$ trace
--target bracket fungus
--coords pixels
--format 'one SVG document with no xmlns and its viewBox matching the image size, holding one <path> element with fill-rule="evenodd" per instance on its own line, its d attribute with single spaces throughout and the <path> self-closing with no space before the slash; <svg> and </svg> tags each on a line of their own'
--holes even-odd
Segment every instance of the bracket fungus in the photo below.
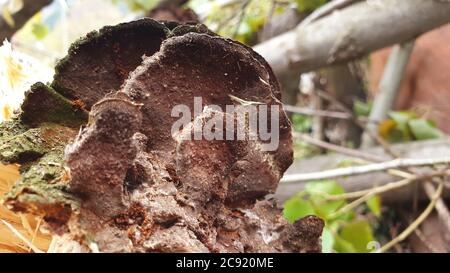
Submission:
<svg viewBox="0 0 450 273">
<path fill-rule="evenodd" d="M 280 179 L 293 160 L 291 126 L 280 102 L 280 87 L 271 69 L 264 59 L 251 49 L 237 42 L 217 36 L 202 25 L 166 23 L 143 19 L 107 28 L 89 34 L 72 46 L 67 57 L 57 65 L 53 83 L 48 86 L 39 82 L 27 93 L 20 117 L 0 126 L 0 160 L 5 163 L 21 163 L 22 176 L 4 202 L 11 210 L 33 213 L 44 217 L 49 229 L 56 238 L 54 251 L 88 252 L 92 251 L 111 252 L 319 252 L 323 221 L 311 215 L 291 225 L 284 219 L 275 201 L 265 197 L 275 192 Z M 182 137 L 195 134 L 196 124 L 207 122 L 216 117 L 248 133 L 248 124 L 235 116 L 228 119 L 224 109 L 229 105 L 249 107 L 253 104 L 278 107 L 276 128 L 279 132 L 277 148 L 269 151 L 260 148 L 265 142 L 260 139 L 238 139 L 189 140 Z M 193 110 L 195 97 L 201 97 L 205 105 L 215 105 L 214 110 L 204 106 L 176 135 L 171 130 L 177 118 L 173 117 L 172 110 L 176 105 L 184 105 Z M 273 119 L 267 112 L 257 110 L 258 114 Z"/>
</svg>

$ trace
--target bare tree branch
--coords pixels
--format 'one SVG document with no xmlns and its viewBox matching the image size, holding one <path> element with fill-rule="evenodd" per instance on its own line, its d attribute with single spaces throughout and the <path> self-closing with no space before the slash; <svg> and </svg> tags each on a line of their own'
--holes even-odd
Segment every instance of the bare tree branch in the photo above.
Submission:
<svg viewBox="0 0 450 273">
<path fill-rule="evenodd" d="M 369 119 L 377 122 L 381 122 L 387 118 L 389 112 L 393 109 L 407 65 L 414 47 L 415 40 L 401 45 L 397 45 L 392 52 L 384 71 L 383 77 L 379 85 L 378 92 L 374 101 L 374 104 Z M 369 147 L 375 145 L 375 141 L 366 133 L 363 137 L 362 147 Z M 370 130 L 374 134 L 378 134 L 378 124 L 368 124 L 365 131 Z"/>
<path fill-rule="evenodd" d="M 436 158 L 448 156 L 450 153 L 450 138 L 443 139 L 396 144 L 391 147 L 394 152 L 405 158 Z M 300 160 L 296 160 L 287 172 L 288 175 L 292 174 L 314 172 L 318 172 L 335 168 L 343 162 L 351 161 L 354 157 L 359 158 L 359 156 L 348 156 L 340 154 L 329 154 Z M 396 180 L 396 176 L 385 172 L 377 172 L 368 174 L 337 178 L 336 181 L 343 186 L 346 192 L 353 192 L 367 190 L 379 186 L 385 185 Z M 386 204 L 393 203 L 401 203 L 411 200 L 415 187 L 412 185 L 383 194 L 383 200 Z M 281 203 L 290 198 L 295 193 L 302 191 L 308 182 L 288 183 L 280 183 L 275 196 Z M 382 157 L 386 156 L 382 147 L 376 147 L 372 148 L 360 150 L 366 154 L 370 154 Z M 427 200 L 428 196 L 421 190 L 419 196 L 421 200 Z M 450 191 L 445 191 L 445 197 L 450 197 Z"/>
<path fill-rule="evenodd" d="M 435 165 L 446 164 L 444 165 L 450 164 L 450 157 L 445 157 L 441 158 L 412 159 L 397 159 L 390 161 L 380 163 L 370 164 L 362 166 L 354 166 L 345 168 L 341 168 L 319 172 L 299 174 L 285 175 L 281 182 L 288 183 L 293 183 L 298 182 L 319 180 L 336 178 L 341 177 L 347 176 L 364 174 L 398 168 L 407 167 L 430 166 Z"/>
<path fill-rule="evenodd" d="M 440 218 L 443 225 L 446 229 L 446 230 L 450 232 L 450 214 L 448 209 L 443 199 L 439 198 L 436 203 L 436 210 L 439 217 Z M 428 182 L 422 185 L 426 193 L 430 198 L 431 199 L 435 194 L 437 189 L 435 187 L 431 182 Z"/>
<path fill-rule="evenodd" d="M 397 182 L 393 182 L 373 189 L 364 194 L 357 199 L 349 203 L 330 215 L 330 218 L 335 218 L 344 214 L 354 209 L 360 205 L 367 201 L 372 197 L 398 188 L 404 187 L 408 185 L 413 182 L 417 181 L 424 180 L 423 176 L 418 176 L 416 175 Z M 448 171 L 447 172 L 441 173 L 430 174 L 429 177 L 440 176 L 445 176 L 450 174 Z M 355 195 L 353 196 L 358 196 L 354 193 L 349 193 Z M 363 192 L 358 192 L 359 194 Z M 434 195 L 434 191 L 433 193 L 432 197 Z M 343 197 L 348 197 L 344 195 Z"/>
<path fill-rule="evenodd" d="M 14 23 L 15 23 L 13 27 L 10 26 L 3 17 L 0 16 L 0 41 L 7 39 L 11 39 L 15 32 L 22 28 L 28 21 L 32 17 L 43 8 L 48 5 L 53 1 L 51 0 L 23 0 L 25 6 L 21 10 L 13 15 Z"/>
<path fill-rule="evenodd" d="M 347 7 L 361 0 L 334 0 L 316 10 L 301 22 L 301 26 L 305 26 L 322 18 L 336 11 Z"/>
<path fill-rule="evenodd" d="M 386 157 L 375 155 L 368 153 L 366 153 L 360 150 L 352 149 L 341 146 L 336 145 L 324 141 L 318 140 L 306 134 L 294 133 L 294 136 L 300 139 L 300 140 L 318 147 L 339 153 L 353 157 L 362 159 L 371 162 L 382 162 L 388 160 Z"/>
<path fill-rule="evenodd" d="M 431 202 L 418 218 L 407 228 L 398 236 L 389 242 L 380 249 L 379 252 L 385 252 L 387 251 L 395 245 L 406 239 L 412 232 L 417 229 L 424 220 L 428 217 L 435 207 L 437 203 L 443 192 L 443 183 L 440 183 L 438 188 L 431 199 Z"/>
<path fill-rule="evenodd" d="M 283 109 L 287 112 L 292 113 L 309 116 L 318 116 L 331 118 L 340 119 L 346 119 L 344 120 L 352 119 L 352 117 L 349 113 L 335 111 L 321 110 L 314 109 L 303 107 L 294 106 L 285 104 Z"/>
<path fill-rule="evenodd" d="M 256 51 L 266 58 L 277 75 L 292 74 L 299 74 L 333 64 L 346 62 L 361 57 L 368 53 L 387 46 L 411 40 L 422 34 L 446 23 L 450 22 L 450 2 L 446 1 L 400 0 L 381 0 L 377 1 L 365 1 L 357 3 L 304 27 L 300 27 L 265 42 L 255 47 Z"/>
</svg>

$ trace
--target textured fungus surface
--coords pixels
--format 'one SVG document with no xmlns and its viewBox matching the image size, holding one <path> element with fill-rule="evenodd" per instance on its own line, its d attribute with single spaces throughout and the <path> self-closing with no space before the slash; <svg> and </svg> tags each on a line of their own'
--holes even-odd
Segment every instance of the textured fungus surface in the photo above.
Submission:
<svg viewBox="0 0 450 273">
<path fill-rule="evenodd" d="M 4 163 L 22 163 L 22 178 L 4 201 L 11 209 L 43 215 L 56 239 L 53 250 L 65 252 L 314 252 L 319 252 L 323 221 L 313 216 L 304 218 L 291 225 L 283 217 L 274 200 L 265 200 L 267 195 L 275 192 L 280 178 L 292 162 L 291 126 L 281 106 L 279 85 L 267 63 L 249 48 L 239 43 L 216 36 L 202 25 L 165 23 L 145 19 L 108 28 L 90 34 L 73 45 L 68 56 L 59 63 L 54 81 L 50 87 L 38 83 L 28 92 L 20 119 L 0 125 L 0 160 Z M 263 140 L 244 139 L 237 141 L 219 140 L 187 140 L 183 136 L 195 135 L 196 124 L 205 124 L 216 117 L 250 134 L 248 124 L 224 112 L 227 105 L 241 106 L 245 109 L 257 105 L 279 106 L 279 148 L 269 153 L 262 149 Z M 171 116 L 173 107 L 182 104 L 194 110 L 194 97 L 201 97 L 204 105 L 216 105 L 220 108 L 202 107 L 177 134 L 172 135 L 172 126 L 177 119 Z"/>
</svg>

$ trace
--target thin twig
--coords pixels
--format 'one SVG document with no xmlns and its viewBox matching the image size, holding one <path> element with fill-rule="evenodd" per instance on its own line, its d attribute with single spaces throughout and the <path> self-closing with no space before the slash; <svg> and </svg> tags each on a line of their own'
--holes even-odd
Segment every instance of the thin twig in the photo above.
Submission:
<svg viewBox="0 0 450 273">
<path fill-rule="evenodd" d="M 366 125 L 374 122 L 369 119 L 365 121 L 355 115 L 354 112 L 341 102 L 335 98 L 323 91 L 319 90 L 318 93 L 321 97 L 327 100 L 339 108 L 343 111 L 353 116 L 353 120 L 360 128 L 364 130 L 366 129 Z M 392 150 L 388 142 L 381 137 L 378 133 L 373 131 L 367 130 L 368 137 L 370 137 L 382 147 L 386 154 L 390 155 L 392 158 L 396 158 L 400 157 L 396 152 Z"/>
<path fill-rule="evenodd" d="M 241 13 L 238 20 L 234 33 L 232 37 L 235 38 L 236 38 L 238 34 L 242 23 L 245 17 L 247 8 L 251 2 L 253 0 L 246 0 L 242 6 L 241 9 Z"/>
<path fill-rule="evenodd" d="M 442 157 L 444 158 L 414 159 L 397 159 L 390 161 L 380 163 L 370 164 L 362 166 L 355 166 L 343 168 L 334 169 L 320 172 L 314 172 L 310 173 L 298 174 L 286 175 L 282 180 L 282 182 L 287 183 L 293 183 L 310 181 L 337 178 L 347 176 L 358 175 L 381 171 L 406 167 L 414 167 L 436 165 L 443 164 L 450 165 L 450 157 Z"/>
<path fill-rule="evenodd" d="M 362 159 L 369 162 L 383 162 L 387 160 L 385 157 L 378 156 L 363 152 L 359 150 L 344 147 L 329 143 L 324 141 L 318 140 L 308 135 L 294 132 L 293 135 L 303 141 L 312 145 L 332 151 L 345 155 L 357 158 Z"/>
<path fill-rule="evenodd" d="M 325 198 L 326 201 L 333 201 L 353 199 L 363 197 L 367 195 L 371 195 L 371 196 L 379 194 L 400 188 L 409 184 L 413 182 L 440 176 L 450 175 L 450 172 L 437 172 L 432 174 L 426 175 L 414 175 L 399 181 L 390 183 L 380 186 L 365 190 L 358 191 L 340 194 L 338 195 L 327 195 Z"/>
<path fill-rule="evenodd" d="M 319 8 L 312 13 L 304 20 L 302 22 L 299 27 L 304 27 L 326 16 L 331 14 L 336 11 L 342 9 L 362 0 L 335 0 Z"/>
<path fill-rule="evenodd" d="M 312 134 L 315 139 L 321 141 L 324 139 L 324 118 L 321 116 L 313 116 L 312 121 Z M 313 92 L 312 97 L 312 104 L 315 110 L 319 111 L 323 111 L 324 101 L 317 93 Z M 320 150 L 321 154 L 324 151 Z"/>
<path fill-rule="evenodd" d="M 217 27 L 216 27 L 214 31 L 217 33 L 218 33 L 229 23 L 236 17 L 236 13 L 233 12 L 231 15 L 226 18 L 221 22 L 220 21 Z M 229 1 L 229 3 L 226 3 L 222 4 L 221 9 L 223 9 L 231 7 L 234 5 L 239 4 L 243 1 L 241 0 L 236 0 L 232 1 Z"/>
<path fill-rule="evenodd" d="M 415 234 L 419 239 L 426 247 L 427 248 L 433 253 L 438 253 L 440 252 L 434 245 L 430 243 L 426 237 L 422 232 L 418 226 L 414 231 Z"/>
<path fill-rule="evenodd" d="M 341 208 L 337 211 L 330 215 L 330 218 L 335 218 L 348 212 L 352 210 L 367 201 L 371 198 L 376 195 L 406 186 L 413 182 L 425 179 L 425 177 L 417 176 L 416 177 L 402 180 L 398 182 L 390 183 L 383 186 L 377 187 L 370 190 L 366 192 L 363 196 Z M 336 195 L 336 197 L 355 197 L 359 194 L 364 193 L 364 191 L 356 192 L 346 195 L 345 194 L 341 195 Z M 432 177 L 439 176 L 450 175 L 448 171 L 447 173 L 437 173 L 430 176 Z M 330 196 L 328 199 L 332 198 Z"/>
<path fill-rule="evenodd" d="M 435 207 L 436 203 L 442 194 L 443 190 L 443 183 L 440 183 L 440 184 L 435 194 L 431 200 L 429 205 L 427 207 L 417 219 L 413 222 L 412 222 L 410 226 L 403 231 L 400 235 L 396 237 L 385 245 L 380 248 L 379 252 L 385 252 L 387 251 L 395 245 L 401 242 L 407 238 L 416 228 L 420 226 L 420 225 L 430 214 Z"/>
<path fill-rule="evenodd" d="M 439 198 L 436 203 L 436 209 L 438 216 L 441 220 L 442 223 L 449 232 L 450 230 L 450 214 L 448 209 L 443 199 Z M 423 184 L 424 191 L 425 191 L 428 196 L 433 196 L 436 191 L 436 189 L 434 185 L 429 181 L 428 182 Z M 443 184 L 444 184 L 442 180 L 441 182 Z"/>
<path fill-rule="evenodd" d="M 404 44 L 395 46 L 390 56 L 379 85 L 378 92 L 373 105 L 370 115 L 370 119 L 381 122 L 387 118 L 389 113 L 393 108 L 398 95 L 403 77 L 408 63 L 414 47 L 415 42 L 414 40 Z M 373 138 L 364 133 L 362 147 L 370 147 L 375 145 Z M 378 126 L 375 124 L 371 124 L 366 127 L 366 132 L 371 131 L 375 133 L 378 132 Z"/>
<path fill-rule="evenodd" d="M 271 0 L 270 7 L 267 17 L 266 22 L 270 23 L 272 19 L 278 4 L 275 0 Z"/>
<path fill-rule="evenodd" d="M 288 112 L 302 115 L 311 116 L 318 116 L 332 118 L 339 119 L 343 119 L 347 120 L 352 119 L 352 116 L 347 113 L 334 111 L 322 110 L 308 108 L 295 106 L 288 105 L 284 104 L 283 107 L 287 113 Z"/>
<path fill-rule="evenodd" d="M 366 130 L 365 129 L 368 122 L 365 123 L 358 119 L 354 113 L 338 100 L 330 96 L 325 92 L 322 91 L 318 94 L 338 107 L 343 111 L 353 115 L 353 121 L 364 130 L 366 131 L 367 136 L 371 138 L 382 147 L 385 152 L 389 155 L 394 158 L 399 158 L 400 156 L 392 149 L 390 144 L 381 137 L 376 131 Z M 438 211 L 438 215 L 449 232 L 450 230 L 450 213 L 447 207 L 441 197 L 439 197 L 437 202 L 436 209 Z M 417 173 L 413 168 L 408 168 L 407 170 L 409 173 L 399 170 L 388 170 L 391 174 L 394 172 L 398 175 L 403 176 L 408 178 L 407 176 L 413 177 L 412 173 Z M 431 188 L 434 185 L 428 186 L 425 182 L 422 186 L 430 200 L 433 199 L 434 194 L 435 190 Z M 356 196 L 364 192 L 356 192 L 354 193 L 350 193 L 349 196 Z M 413 204 L 417 204 L 417 197 L 416 200 Z M 444 179 L 441 183 L 445 183 Z"/>
</svg>

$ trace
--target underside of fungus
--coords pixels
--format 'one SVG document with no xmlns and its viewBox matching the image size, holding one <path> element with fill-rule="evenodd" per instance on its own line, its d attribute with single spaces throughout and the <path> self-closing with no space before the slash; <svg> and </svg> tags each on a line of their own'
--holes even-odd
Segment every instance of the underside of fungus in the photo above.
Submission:
<svg viewBox="0 0 450 273">
<path fill-rule="evenodd" d="M 72 46 L 67 57 L 57 65 L 54 81 L 49 85 L 36 83 L 27 94 L 20 118 L 0 125 L 0 162 L 21 164 L 21 178 L 3 202 L 13 211 L 31 213 L 44 217 L 47 229 L 56 237 L 52 250 L 64 252 L 319 252 L 323 221 L 311 215 L 291 225 L 284 219 L 275 201 L 265 197 L 275 192 L 280 178 L 292 162 L 291 125 L 282 109 L 279 115 L 279 147 L 273 151 L 263 151 L 261 140 L 186 140 L 183 136 L 194 134 L 196 122 L 206 122 L 215 117 L 225 118 L 226 113 L 207 107 L 176 135 L 172 135 L 171 128 L 177 118 L 172 117 L 171 110 L 175 105 L 186 105 L 193 110 L 195 97 L 202 97 L 204 105 L 216 105 L 223 109 L 228 105 L 251 106 L 242 102 L 281 107 L 279 85 L 266 61 L 251 49 L 239 43 L 217 36 L 202 25 L 162 23 L 146 19 L 103 29 L 89 34 Z M 227 122 L 247 129 L 235 116 Z"/>
</svg>

